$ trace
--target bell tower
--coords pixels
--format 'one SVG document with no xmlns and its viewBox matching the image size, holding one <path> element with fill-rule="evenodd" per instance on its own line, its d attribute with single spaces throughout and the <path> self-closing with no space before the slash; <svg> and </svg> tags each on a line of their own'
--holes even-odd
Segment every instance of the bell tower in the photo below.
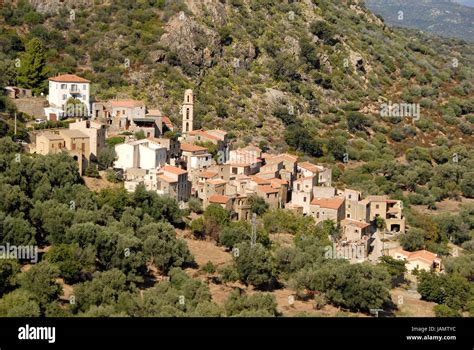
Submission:
<svg viewBox="0 0 474 350">
<path fill-rule="evenodd" d="M 189 89 L 188 88 L 185 92 L 184 99 L 182 107 L 182 133 L 183 135 L 187 135 L 190 131 L 193 131 L 193 108 L 194 104 L 193 99 L 193 90 Z"/>
</svg>

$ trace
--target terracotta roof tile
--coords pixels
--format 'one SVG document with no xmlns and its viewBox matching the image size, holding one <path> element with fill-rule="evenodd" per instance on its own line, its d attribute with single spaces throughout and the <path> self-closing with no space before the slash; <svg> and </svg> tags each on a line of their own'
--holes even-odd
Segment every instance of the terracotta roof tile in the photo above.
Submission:
<svg viewBox="0 0 474 350">
<path fill-rule="evenodd" d="M 314 172 L 312 173 L 317 173 L 319 170 L 317 166 L 316 165 L 309 162 L 300 162 L 302 163 L 298 163 L 297 166 L 309 171 Z"/>
<path fill-rule="evenodd" d="M 223 195 L 213 195 L 209 197 L 209 202 L 211 203 L 224 204 L 228 203 L 231 198 L 232 197 L 230 197 Z"/>
<path fill-rule="evenodd" d="M 272 193 L 278 193 L 279 191 L 279 190 L 274 188 L 270 186 L 265 185 L 261 185 L 257 186 L 257 188 L 259 191 L 269 194 Z"/>
<path fill-rule="evenodd" d="M 180 147 L 181 147 L 181 150 L 188 152 L 195 152 L 204 151 L 208 151 L 208 149 L 200 146 L 198 146 L 191 144 L 182 143 Z"/>
<path fill-rule="evenodd" d="M 144 107 L 145 105 L 146 104 L 142 101 L 135 100 L 131 99 L 126 99 L 124 100 L 111 100 L 110 103 L 112 107 L 123 107 L 127 108 L 138 107 Z"/>
<path fill-rule="evenodd" d="M 163 169 L 168 172 L 178 175 L 188 174 L 187 173 L 187 171 L 180 168 L 169 165 L 165 166 L 164 165 Z"/>
<path fill-rule="evenodd" d="M 329 209 L 337 209 L 342 206 L 344 202 L 344 198 L 315 198 L 311 201 L 311 205 L 318 205 L 321 207 Z"/>
<path fill-rule="evenodd" d="M 210 170 L 206 171 L 205 171 L 200 174 L 199 173 L 199 177 L 202 177 L 207 179 L 211 179 L 216 176 L 218 175 L 218 173 L 213 171 L 208 171 Z"/>
<path fill-rule="evenodd" d="M 206 181 L 208 182 L 207 183 L 214 185 L 220 185 L 225 184 L 228 182 L 222 179 L 210 179 Z"/>
<path fill-rule="evenodd" d="M 64 75 L 59 75 L 54 77 L 50 77 L 49 79 L 50 81 L 61 82 L 81 83 L 90 83 L 90 81 L 86 79 L 73 74 L 62 74 Z"/>
<path fill-rule="evenodd" d="M 271 182 L 271 181 L 267 179 L 263 179 L 257 176 L 252 176 L 250 177 L 252 181 L 253 181 L 259 185 L 263 185 L 268 184 L 268 186 Z"/>
<path fill-rule="evenodd" d="M 370 224 L 361 221 L 349 219 L 345 219 L 341 221 L 342 226 L 343 225 L 353 225 L 358 227 L 359 228 L 363 229 L 370 226 Z"/>
</svg>

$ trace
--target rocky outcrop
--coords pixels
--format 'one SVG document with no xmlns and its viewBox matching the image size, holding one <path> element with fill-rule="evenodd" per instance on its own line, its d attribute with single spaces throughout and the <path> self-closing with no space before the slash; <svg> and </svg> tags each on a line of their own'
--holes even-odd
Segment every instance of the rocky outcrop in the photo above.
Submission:
<svg viewBox="0 0 474 350">
<path fill-rule="evenodd" d="M 196 74 L 202 69 L 212 67 L 215 63 L 216 57 L 220 52 L 220 39 L 218 33 L 202 25 L 191 17 L 181 12 L 170 20 L 165 28 L 166 32 L 160 37 L 160 44 L 168 49 L 169 52 L 174 54 L 179 61 L 181 67 L 189 74 Z"/>
<path fill-rule="evenodd" d="M 211 20 L 212 23 L 218 27 L 227 24 L 227 13 L 225 5 L 219 0 L 186 0 L 185 3 L 188 9 L 192 12 L 194 16 L 201 17 L 208 16 Z"/>
<path fill-rule="evenodd" d="M 91 2 L 90 0 L 30 0 L 30 5 L 38 12 L 44 14 L 57 14 L 62 8 L 73 9 L 83 7 L 90 6 Z"/>
</svg>

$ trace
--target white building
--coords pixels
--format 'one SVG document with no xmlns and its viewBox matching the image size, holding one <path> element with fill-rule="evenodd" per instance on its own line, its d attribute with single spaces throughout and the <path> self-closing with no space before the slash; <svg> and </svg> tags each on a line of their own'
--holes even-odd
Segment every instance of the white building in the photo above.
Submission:
<svg viewBox="0 0 474 350">
<path fill-rule="evenodd" d="M 61 109 L 63 113 L 71 116 L 78 115 L 88 116 L 90 111 L 90 81 L 76 75 L 70 74 L 64 74 L 49 78 L 49 87 L 48 102 L 51 109 L 46 110 L 45 112 L 49 120 L 55 120 L 56 117 L 58 119 L 62 116 L 56 115 Z M 67 101 L 71 98 L 76 99 L 83 103 L 87 109 L 86 111 L 81 111 L 73 110 L 76 106 L 66 106 Z"/>
<path fill-rule="evenodd" d="M 212 155 L 208 152 L 207 148 L 202 147 L 190 144 L 181 144 L 182 155 L 187 165 L 187 170 L 194 169 L 201 169 L 206 168 L 212 165 Z"/>
<path fill-rule="evenodd" d="M 115 168 L 126 170 L 131 168 L 150 169 L 156 169 L 167 163 L 167 149 L 158 143 L 147 139 L 143 139 L 122 144 L 116 145 L 115 150 L 117 155 L 117 159 L 114 164 Z"/>
<path fill-rule="evenodd" d="M 143 184 L 148 191 L 153 191 L 163 196 L 169 196 L 174 198 L 178 201 L 188 201 L 190 195 L 191 185 L 188 179 L 188 174 L 186 170 L 172 166 L 166 165 L 158 169 L 143 169 L 131 168 L 125 171 L 125 187 L 128 192 L 133 192 L 139 184 Z"/>
</svg>

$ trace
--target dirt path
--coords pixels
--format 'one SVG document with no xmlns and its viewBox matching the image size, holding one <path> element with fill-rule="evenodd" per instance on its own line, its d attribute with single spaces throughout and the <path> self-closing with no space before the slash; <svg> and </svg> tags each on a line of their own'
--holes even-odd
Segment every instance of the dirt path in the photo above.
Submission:
<svg viewBox="0 0 474 350">
<path fill-rule="evenodd" d="M 391 297 L 393 302 L 398 306 L 398 311 L 394 312 L 397 317 L 436 317 L 433 311 L 433 307 L 438 304 L 433 302 L 429 302 L 421 300 L 420 301 L 421 295 L 414 290 L 406 290 L 401 288 L 398 288 L 391 290 Z"/>
</svg>

